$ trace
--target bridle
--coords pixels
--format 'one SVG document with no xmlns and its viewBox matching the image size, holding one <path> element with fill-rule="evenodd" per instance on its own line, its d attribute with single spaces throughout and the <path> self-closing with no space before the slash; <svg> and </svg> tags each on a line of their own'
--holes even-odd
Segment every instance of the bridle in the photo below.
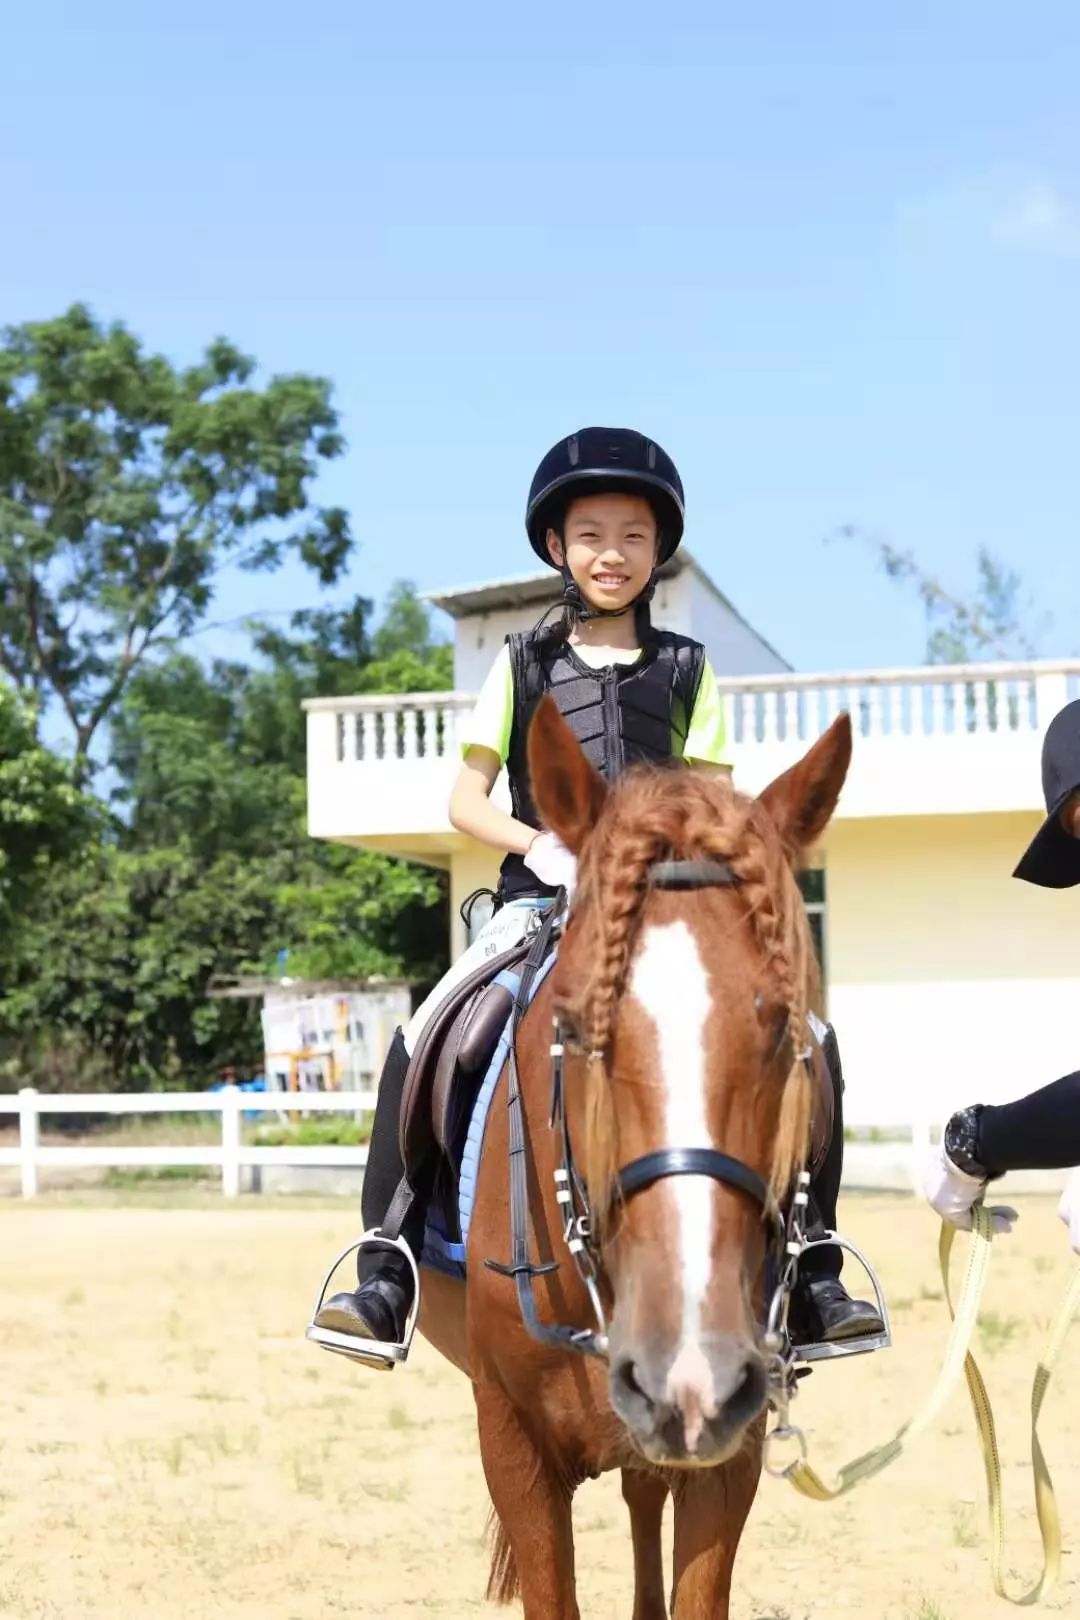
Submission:
<svg viewBox="0 0 1080 1620">
<path fill-rule="evenodd" d="M 559 1153 L 554 1178 L 566 1246 L 586 1290 L 597 1324 L 595 1330 L 540 1322 L 533 1291 L 533 1278 L 557 1270 L 558 1260 L 534 1266 L 529 1258 L 527 1194 L 527 1153 L 516 1051 L 516 1028 L 529 1001 L 532 982 L 550 950 L 556 923 L 564 908 L 557 898 L 535 939 L 524 967 L 513 1013 L 515 1039 L 511 1040 L 508 1077 L 512 1259 L 508 1266 L 487 1259 L 486 1266 L 515 1280 L 524 1327 L 541 1343 L 606 1359 L 608 1348 L 607 1322 L 600 1290 L 603 1264 L 596 1236 L 597 1226 L 587 1187 L 575 1163 L 566 1106 L 565 1065 L 566 1042 L 557 1014 L 554 1019 L 551 1046 L 551 1102 L 548 1126 L 559 1134 Z M 682 1175 L 705 1176 L 751 1199 L 770 1228 L 769 1256 L 777 1271 L 761 1345 L 769 1355 L 770 1386 L 785 1388 L 793 1376 L 787 1326 L 788 1307 L 796 1276 L 808 1177 L 802 1172 L 786 1220 L 764 1178 L 745 1162 L 716 1148 L 670 1147 L 644 1155 L 623 1166 L 614 1177 L 617 1193 L 624 1202 L 660 1180 Z M 711 859 L 669 860 L 652 863 L 645 874 L 651 889 L 692 890 L 735 886 L 740 881 L 728 863 Z M 799 1059 L 810 1066 L 810 1048 L 798 1052 Z"/>
</svg>

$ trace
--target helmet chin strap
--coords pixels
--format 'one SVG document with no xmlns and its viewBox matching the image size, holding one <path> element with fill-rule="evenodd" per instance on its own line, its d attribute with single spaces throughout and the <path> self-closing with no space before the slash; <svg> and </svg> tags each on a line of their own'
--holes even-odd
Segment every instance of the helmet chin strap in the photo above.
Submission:
<svg viewBox="0 0 1080 1620">
<path fill-rule="evenodd" d="M 655 568 L 646 585 L 631 602 L 617 609 L 596 608 L 586 602 L 568 567 L 564 563 L 560 570 L 563 580 L 563 602 L 572 611 L 579 622 L 608 617 L 619 617 L 652 600 L 655 590 Z"/>
</svg>

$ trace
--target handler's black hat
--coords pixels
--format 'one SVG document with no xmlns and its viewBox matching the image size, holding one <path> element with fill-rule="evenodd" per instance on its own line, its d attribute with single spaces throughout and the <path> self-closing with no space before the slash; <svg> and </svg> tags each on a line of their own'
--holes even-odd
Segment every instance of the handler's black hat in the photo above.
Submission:
<svg viewBox="0 0 1080 1620">
<path fill-rule="evenodd" d="M 1080 699 L 1067 705 L 1051 722 L 1044 740 L 1042 755 L 1043 790 L 1048 813 L 1046 820 L 1024 854 L 1013 875 L 1026 881 L 1050 888 L 1065 888 L 1080 884 L 1080 838 L 1073 837 L 1061 823 L 1060 812 L 1068 798 L 1080 788 Z"/>
</svg>

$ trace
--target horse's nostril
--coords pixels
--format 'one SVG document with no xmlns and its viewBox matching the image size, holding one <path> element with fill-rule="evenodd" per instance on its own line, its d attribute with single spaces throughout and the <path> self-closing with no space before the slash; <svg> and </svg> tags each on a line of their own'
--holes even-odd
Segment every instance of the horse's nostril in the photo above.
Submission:
<svg viewBox="0 0 1080 1620">
<path fill-rule="evenodd" d="M 723 1412 L 729 1421 L 748 1421 L 762 1405 L 766 1394 L 766 1380 L 763 1366 L 757 1358 L 750 1358 L 744 1363 L 738 1381 L 723 1403 Z"/>
<path fill-rule="evenodd" d="M 628 1357 L 619 1362 L 615 1370 L 615 1379 L 622 1389 L 623 1393 L 638 1400 L 651 1404 L 644 1388 L 638 1378 L 635 1363 Z"/>
</svg>

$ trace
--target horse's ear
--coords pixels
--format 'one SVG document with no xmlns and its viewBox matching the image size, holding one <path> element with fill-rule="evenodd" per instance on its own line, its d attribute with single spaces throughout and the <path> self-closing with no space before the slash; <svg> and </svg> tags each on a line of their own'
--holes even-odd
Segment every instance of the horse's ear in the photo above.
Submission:
<svg viewBox="0 0 1080 1620">
<path fill-rule="evenodd" d="M 576 738 L 550 694 L 544 694 L 529 727 L 527 751 L 533 798 L 543 824 L 557 835 L 572 853 L 578 854 L 600 815 L 608 793 L 607 783 L 586 758 Z"/>
<path fill-rule="evenodd" d="M 794 859 L 819 839 L 835 810 L 849 767 L 852 749 L 851 717 L 843 712 L 799 762 L 773 781 L 762 793 L 759 800 L 777 827 L 789 858 Z"/>
</svg>

